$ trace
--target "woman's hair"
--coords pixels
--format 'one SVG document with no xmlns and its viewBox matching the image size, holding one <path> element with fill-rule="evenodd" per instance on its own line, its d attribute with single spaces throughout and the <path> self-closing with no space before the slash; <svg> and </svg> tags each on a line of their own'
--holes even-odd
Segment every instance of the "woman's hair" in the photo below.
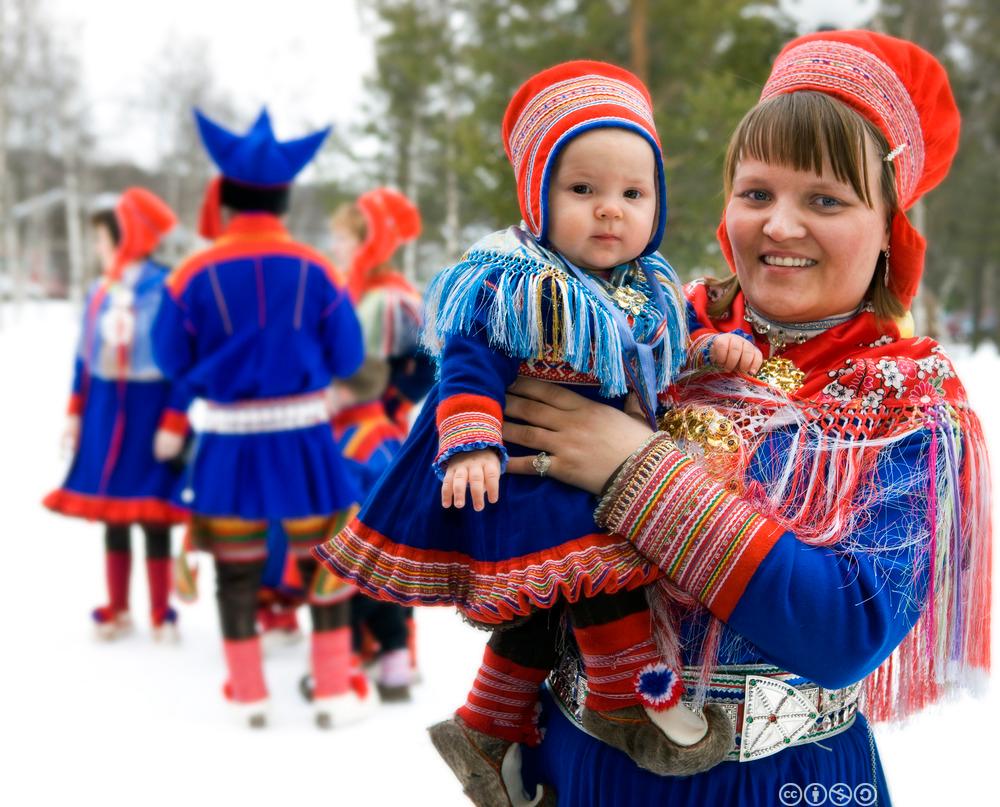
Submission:
<svg viewBox="0 0 1000 807">
<path fill-rule="evenodd" d="M 359 242 L 363 243 L 367 237 L 367 221 L 358 206 L 351 202 L 343 202 L 332 212 L 330 219 L 330 226 L 344 228 L 355 234 Z"/>
<path fill-rule="evenodd" d="M 868 143 L 874 144 L 876 154 L 885 155 L 891 150 L 884 136 L 876 126 L 846 105 L 821 92 L 800 91 L 776 96 L 760 103 L 748 112 L 735 130 L 728 147 L 724 167 L 724 183 L 726 198 L 730 196 L 737 164 L 745 156 L 765 163 L 783 165 L 799 171 L 812 171 L 820 176 L 826 156 L 837 179 L 850 185 L 859 198 L 874 208 L 873 188 L 868 187 L 867 179 L 870 159 Z M 866 296 L 879 320 L 892 320 L 905 314 L 904 306 L 885 284 L 885 260 L 880 258 Z M 726 280 L 709 280 L 713 301 L 709 307 L 709 314 L 714 317 L 724 316 L 740 288 L 738 278 L 734 275 Z M 887 213 L 887 226 L 899 208 L 894 164 L 880 159 L 879 188 Z"/>
<path fill-rule="evenodd" d="M 121 239 L 121 230 L 116 216 L 113 210 L 107 209 L 97 211 L 91 215 L 90 220 L 91 225 L 96 228 L 101 227 L 105 229 L 109 234 L 114 245 L 119 246 Z"/>
</svg>

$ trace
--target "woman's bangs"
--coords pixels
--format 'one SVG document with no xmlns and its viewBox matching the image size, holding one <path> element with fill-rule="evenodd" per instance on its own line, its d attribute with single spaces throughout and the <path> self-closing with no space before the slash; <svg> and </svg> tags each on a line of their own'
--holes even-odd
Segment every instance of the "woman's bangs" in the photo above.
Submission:
<svg viewBox="0 0 1000 807">
<path fill-rule="evenodd" d="M 748 157 L 765 163 L 785 166 L 798 171 L 809 171 L 822 176 L 826 156 L 836 179 L 850 185 L 856 194 L 871 207 L 872 201 L 865 179 L 867 172 L 866 127 L 863 119 L 844 105 L 820 93 L 798 92 L 777 96 L 758 105 L 746 115 L 734 134 L 727 156 L 726 171 L 727 184 L 731 184 L 739 158 Z"/>
</svg>

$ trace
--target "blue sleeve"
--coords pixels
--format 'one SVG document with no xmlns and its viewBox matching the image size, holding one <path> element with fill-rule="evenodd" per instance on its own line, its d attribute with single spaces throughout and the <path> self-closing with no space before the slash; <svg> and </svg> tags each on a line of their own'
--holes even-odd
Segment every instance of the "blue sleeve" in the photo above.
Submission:
<svg viewBox="0 0 1000 807">
<path fill-rule="evenodd" d="M 334 378 L 348 378 L 360 368 L 364 358 L 364 342 L 359 322 L 345 290 L 337 287 L 324 274 L 327 284 L 328 302 L 322 315 L 321 326 L 321 336 L 328 368 Z"/>
<path fill-rule="evenodd" d="M 186 413 L 190 407 L 195 397 L 192 393 L 189 385 L 183 381 L 179 382 L 172 382 L 167 404 L 167 408 L 178 412 Z"/>
<path fill-rule="evenodd" d="M 440 399 L 443 401 L 452 396 L 465 394 L 490 397 L 502 408 L 505 401 L 506 389 L 515 380 L 521 362 L 494 349 L 489 345 L 485 334 L 480 332 L 474 335 L 454 335 L 447 340 L 442 353 L 440 376 Z"/>
<path fill-rule="evenodd" d="M 884 450 L 875 478 L 874 500 L 858 530 L 838 546 L 821 548 L 806 545 L 789 532 L 783 535 L 760 564 L 728 619 L 728 625 L 754 644 L 769 661 L 832 689 L 859 681 L 878 667 L 902 641 L 919 617 L 927 590 L 926 559 L 926 544 L 912 537 L 926 534 L 928 433 L 922 431 Z"/>
<path fill-rule="evenodd" d="M 182 378 L 195 362 L 195 328 L 184 306 L 184 302 L 177 299 L 169 289 L 164 290 L 152 328 L 151 337 L 154 359 L 165 376 L 172 379 Z"/>
<path fill-rule="evenodd" d="M 71 393 L 78 396 L 82 391 L 84 370 L 84 363 L 78 352 L 74 360 L 73 374 L 72 378 Z"/>
<path fill-rule="evenodd" d="M 688 333 L 692 334 L 706 327 L 701 323 L 697 314 L 696 310 L 690 300 L 685 300 L 685 307 L 687 322 Z"/>
<path fill-rule="evenodd" d="M 454 334 L 446 340 L 441 357 L 440 400 L 436 414 L 439 438 L 439 448 L 434 464 L 435 473 L 443 480 L 448 459 L 459 453 L 492 448 L 498 452 L 503 471 L 508 459 L 502 436 L 503 410 L 507 388 L 516 377 L 521 362 L 490 347 L 484 330 L 471 334 Z"/>
</svg>

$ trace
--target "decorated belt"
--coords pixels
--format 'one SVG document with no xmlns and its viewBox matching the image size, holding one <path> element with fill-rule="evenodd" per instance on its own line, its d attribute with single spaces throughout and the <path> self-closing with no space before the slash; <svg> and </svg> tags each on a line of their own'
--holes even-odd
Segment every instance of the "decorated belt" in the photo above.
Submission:
<svg viewBox="0 0 1000 807">
<path fill-rule="evenodd" d="M 727 761 L 749 762 L 769 756 L 787 748 L 818 741 L 846 731 L 855 722 L 862 683 L 840 689 L 829 689 L 773 666 L 762 664 L 745 665 L 720 665 L 709 679 L 705 702 L 718 705 L 731 721 L 735 730 L 735 741 L 727 756 Z M 586 678 L 578 654 L 567 650 L 546 683 L 564 714 L 582 730 L 582 713 L 587 690 Z M 699 667 L 685 667 L 680 674 L 687 688 L 681 702 L 690 705 L 701 671 Z"/>
<path fill-rule="evenodd" d="M 261 399 L 228 403 L 206 401 L 206 405 L 195 425 L 199 431 L 220 434 L 251 434 L 294 430 L 310 427 L 330 421 L 330 415 L 324 390 L 302 395 L 268 399 Z"/>
</svg>

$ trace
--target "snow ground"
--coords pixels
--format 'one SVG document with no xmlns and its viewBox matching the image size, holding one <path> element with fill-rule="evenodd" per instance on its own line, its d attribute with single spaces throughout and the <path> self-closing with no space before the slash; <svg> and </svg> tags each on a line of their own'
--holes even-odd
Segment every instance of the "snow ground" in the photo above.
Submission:
<svg viewBox="0 0 1000 807">
<path fill-rule="evenodd" d="M 104 596 L 99 526 L 50 514 L 38 504 L 43 495 L 60 483 L 65 465 L 58 452 L 77 318 L 69 304 L 47 302 L 0 312 L 0 415 L 0 487 L 8 526 L 0 607 L 7 642 L 0 667 L 0 744 L 0 803 L 14 807 L 67 804 L 134 805 L 263 805 L 271 803 L 453 805 L 469 804 L 430 744 L 424 728 L 449 715 L 471 684 L 485 638 L 446 609 L 422 609 L 418 614 L 421 666 L 425 683 L 416 688 L 412 704 L 384 707 L 366 723 L 331 733 L 316 730 L 296 684 L 306 665 L 307 644 L 281 649 L 266 660 L 272 698 L 271 727 L 254 733 L 235 725 L 220 695 L 223 670 L 209 562 L 201 562 L 201 599 L 192 606 L 180 606 L 183 641 L 178 647 L 153 645 L 145 619 L 146 592 L 140 538 L 134 538 L 133 611 L 138 629 L 130 638 L 108 646 L 92 641 L 88 613 Z M 876 732 L 897 807 L 946 804 L 975 805 L 991 802 L 992 725 L 1000 716 L 994 687 L 980 700 L 965 696 L 915 717 L 905 728 L 882 728 Z M 1000 390 L 1000 359 L 992 349 L 974 354 L 956 348 L 953 352 L 995 452 L 1000 443 L 1000 419 L 991 405 Z M 57 562 L 44 566 L 42 551 Z"/>
</svg>

